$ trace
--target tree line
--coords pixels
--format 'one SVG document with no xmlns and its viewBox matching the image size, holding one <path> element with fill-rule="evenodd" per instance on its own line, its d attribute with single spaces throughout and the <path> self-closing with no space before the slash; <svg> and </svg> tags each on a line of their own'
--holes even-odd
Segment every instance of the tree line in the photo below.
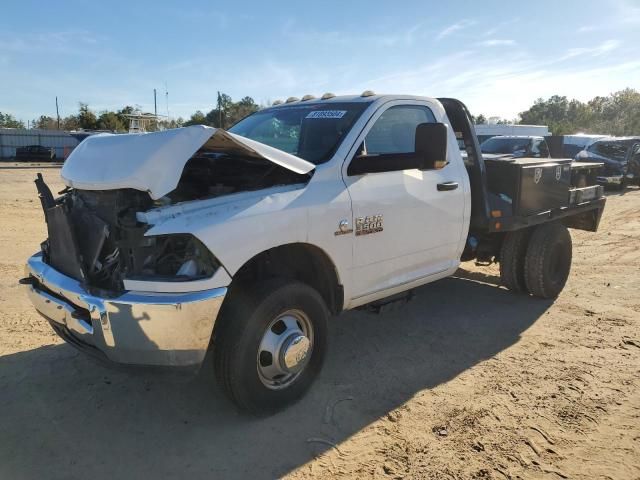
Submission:
<svg viewBox="0 0 640 480">
<path fill-rule="evenodd" d="M 205 113 L 199 110 L 195 112 L 187 119 L 180 117 L 173 119 L 161 118 L 151 124 L 149 130 L 154 130 L 201 124 L 219 128 L 228 128 L 239 120 L 263 107 L 255 103 L 254 99 L 248 96 L 235 103 L 228 94 L 219 94 L 216 107 Z M 75 130 L 102 130 L 114 132 L 128 132 L 129 120 L 127 116 L 141 110 L 132 106 L 127 106 L 115 111 L 108 110 L 97 112 L 91 109 L 87 103 L 80 102 L 77 113 L 60 118 L 59 129 L 68 131 Z M 30 128 L 58 130 L 58 119 L 47 115 L 41 115 L 29 123 Z M 15 128 L 22 129 L 26 127 L 24 122 L 7 113 L 0 112 L 0 128 Z"/>
<path fill-rule="evenodd" d="M 554 135 L 570 134 L 579 132 L 620 136 L 627 135 L 640 135 L 640 92 L 630 87 L 603 97 L 598 96 L 584 103 L 575 99 L 570 100 L 565 96 L 554 95 L 547 99 L 540 98 L 527 110 L 519 114 L 518 118 L 511 120 L 485 116 L 481 114 L 473 118 L 476 124 L 488 123 L 511 124 L 547 125 Z M 201 124 L 219 128 L 227 128 L 246 116 L 266 106 L 256 104 L 252 98 L 247 96 L 235 103 L 229 95 L 219 94 L 215 107 L 206 112 L 199 110 L 193 113 L 189 118 L 161 119 L 151 126 L 151 130 Z M 123 132 L 128 130 L 129 121 L 126 115 L 134 113 L 136 109 L 129 105 L 119 110 L 95 112 L 85 103 L 80 103 L 78 113 L 60 119 L 60 130 L 106 130 L 116 132 Z M 33 128 L 48 129 L 58 129 L 58 120 L 44 114 L 29 123 Z M 25 124 L 10 114 L 0 112 L 0 127 L 13 128 L 25 128 Z"/>
<path fill-rule="evenodd" d="M 598 96 L 584 103 L 575 99 L 570 100 L 565 96 L 554 95 L 547 99 L 538 98 L 529 109 L 519 114 L 517 119 L 511 121 L 494 117 L 487 118 L 481 114 L 474 118 L 475 124 L 493 123 L 504 124 L 547 125 L 553 135 L 561 135 L 579 133 L 605 134 L 617 136 L 640 135 L 640 92 L 632 88 L 628 88 L 603 97 Z"/>
</svg>

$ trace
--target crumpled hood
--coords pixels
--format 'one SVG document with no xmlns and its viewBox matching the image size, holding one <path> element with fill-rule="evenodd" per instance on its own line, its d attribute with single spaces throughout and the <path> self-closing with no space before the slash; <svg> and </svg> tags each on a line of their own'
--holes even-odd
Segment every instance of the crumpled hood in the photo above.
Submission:
<svg viewBox="0 0 640 480">
<path fill-rule="evenodd" d="M 233 153 L 267 160 L 300 174 L 310 173 L 315 167 L 312 163 L 277 149 L 221 129 L 198 125 L 159 132 L 135 134 L 100 134 L 88 137 L 77 146 L 65 162 L 61 174 L 66 186 L 86 190 L 108 190 L 130 188 L 148 192 L 153 199 L 157 199 L 167 194 L 176 188 L 186 163 L 200 148 L 205 147 L 213 151 Z"/>
</svg>

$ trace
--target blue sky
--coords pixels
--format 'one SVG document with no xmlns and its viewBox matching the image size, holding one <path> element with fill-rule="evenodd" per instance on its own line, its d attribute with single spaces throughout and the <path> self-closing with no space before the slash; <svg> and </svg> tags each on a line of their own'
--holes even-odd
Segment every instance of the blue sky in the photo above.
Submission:
<svg viewBox="0 0 640 480">
<path fill-rule="evenodd" d="M 466 102 L 472 112 L 512 118 L 538 98 L 558 94 L 585 100 L 627 87 L 640 88 L 640 0 L 580 1 L 414 1 L 232 2 L 166 1 L 95 2 L 79 1 L 37 2 L 4 0 L 0 20 L 0 109 L 26 121 L 40 114 L 55 115 L 54 97 L 58 95 L 63 116 L 76 112 L 78 101 L 87 102 L 93 110 L 115 109 L 125 105 L 139 105 L 145 110 L 153 110 L 153 87 L 159 90 L 159 111 L 165 114 L 164 89 L 168 85 L 170 115 L 187 117 L 197 109 L 207 111 L 213 107 L 218 89 L 237 99 L 248 94 L 260 103 L 291 96 L 329 92 L 345 94 L 371 89 L 379 93 L 399 93 L 457 97 Z"/>
</svg>

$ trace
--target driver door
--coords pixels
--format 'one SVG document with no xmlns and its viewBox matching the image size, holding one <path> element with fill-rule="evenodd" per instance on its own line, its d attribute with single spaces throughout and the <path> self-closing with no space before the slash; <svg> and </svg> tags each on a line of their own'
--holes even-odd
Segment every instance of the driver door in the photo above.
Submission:
<svg viewBox="0 0 640 480">
<path fill-rule="evenodd" d="M 353 304 L 358 304 L 384 297 L 389 290 L 445 271 L 457 265 L 459 248 L 463 231 L 465 175 L 461 162 L 450 162 L 440 170 L 409 169 L 357 175 L 348 175 L 348 164 L 343 170 L 343 177 L 351 197 L 355 232 L 353 244 Z M 422 123 L 435 123 L 436 119 L 428 103 L 399 101 L 384 105 L 371 119 L 356 143 L 366 150 L 366 155 L 386 155 L 405 154 L 415 151 L 415 128 Z M 448 148 L 455 148 L 456 143 L 449 131 Z"/>
</svg>

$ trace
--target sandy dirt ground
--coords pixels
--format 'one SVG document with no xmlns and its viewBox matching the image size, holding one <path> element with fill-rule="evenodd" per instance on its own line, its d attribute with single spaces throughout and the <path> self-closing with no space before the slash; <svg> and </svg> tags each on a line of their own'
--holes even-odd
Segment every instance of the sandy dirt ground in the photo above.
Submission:
<svg viewBox="0 0 640 480">
<path fill-rule="evenodd" d="M 269 479 L 273 478 L 486 479 L 519 478 L 640 479 L 640 191 L 636 189 L 610 195 L 599 233 L 573 232 L 574 257 L 571 277 L 565 290 L 555 302 L 532 299 L 497 287 L 497 267 L 481 268 L 466 263 L 457 276 L 421 288 L 411 303 L 380 315 L 356 311 L 334 318 L 330 328 L 330 355 L 320 378 L 301 402 L 271 418 L 257 419 L 239 415 L 216 387 L 209 365 L 194 380 L 182 381 L 110 370 L 95 364 L 58 339 L 44 320 L 34 312 L 17 280 L 23 275 L 23 263 L 45 237 L 45 225 L 32 181 L 38 168 L 0 168 L 0 479 L 217 478 Z M 55 189 L 62 189 L 58 168 L 40 169 Z"/>
</svg>

